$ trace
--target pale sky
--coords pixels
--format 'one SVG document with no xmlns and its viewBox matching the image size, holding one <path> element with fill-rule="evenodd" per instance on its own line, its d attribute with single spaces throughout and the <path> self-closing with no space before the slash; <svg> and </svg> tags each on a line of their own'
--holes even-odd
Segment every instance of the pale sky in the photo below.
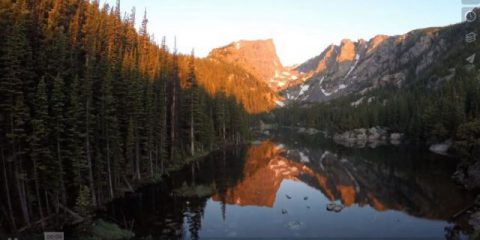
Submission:
<svg viewBox="0 0 480 240">
<path fill-rule="evenodd" d="M 354 40 L 361 38 L 368 39 L 378 34 L 384 34 L 391 35 L 402 34 L 414 29 L 435 26 L 443 26 L 460 22 L 462 14 L 462 7 L 470 7 L 462 4 L 462 0 L 121 0 L 121 8 L 123 12 L 130 12 L 132 6 L 136 7 L 137 23 L 141 22 L 145 8 L 149 21 L 149 32 L 154 34 L 157 42 L 165 35 L 168 45 L 173 47 L 173 40 L 176 35 L 178 50 L 183 53 L 190 53 L 193 47 L 197 56 L 204 57 L 214 48 L 223 46 L 238 40 L 248 40 L 272 38 L 276 46 L 278 55 L 285 66 L 301 63 L 310 58 L 320 54 L 330 43 L 338 44 L 342 39 L 347 38 Z M 107 2 L 111 5 L 115 5 L 116 0 L 102 0 L 101 3 Z"/>
</svg>

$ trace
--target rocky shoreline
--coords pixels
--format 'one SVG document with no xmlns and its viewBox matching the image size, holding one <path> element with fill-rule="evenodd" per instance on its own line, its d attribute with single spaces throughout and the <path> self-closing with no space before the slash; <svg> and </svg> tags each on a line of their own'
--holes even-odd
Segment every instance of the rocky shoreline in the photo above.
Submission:
<svg viewBox="0 0 480 240">
<path fill-rule="evenodd" d="M 461 163 L 457 168 L 457 169 L 452 177 L 457 183 L 463 186 L 466 190 L 479 193 L 480 185 L 480 161 L 478 160 L 473 163 Z M 460 213 L 460 215 L 467 214 L 468 222 L 472 227 L 476 233 L 480 236 L 480 194 L 478 194 L 476 200 L 471 206 L 466 208 L 464 212 Z"/>
<path fill-rule="evenodd" d="M 333 136 L 333 140 L 337 143 L 349 147 L 365 147 L 367 146 L 372 147 L 376 147 L 380 145 L 384 145 L 388 144 L 397 145 L 401 144 L 404 138 L 404 134 L 390 131 L 388 128 L 379 127 L 366 128 L 362 128 L 346 131 L 342 133 L 335 133 Z"/>
<path fill-rule="evenodd" d="M 406 141 L 404 134 L 396 132 L 394 132 L 387 128 L 376 126 L 378 127 L 353 129 L 342 133 L 334 133 L 332 137 L 327 132 L 318 130 L 313 128 L 297 128 L 298 133 L 313 135 L 321 133 L 326 137 L 331 137 L 335 143 L 348 147 L 355 147 L 359 148 L 368 147 L 374 148 L 378 146 L 391 144 L 392 145 L 398 145 Z M 452 177 L 457 183 L 462 185 L 467 191 L 478 192 L 480 188 L 480 160 L 478 160 L 473 162 L 460 164 Z M 480 194 L 474 203 L 465 209 L 465 211 L 459 213 L 459 215 L 466 215 L 468 222 L 477 233 L 480 234 Z M 449 150 L 453 144 L 453 140 L 449 139 L 447 141 L 430 145 L 429 150 L 434 153 L 442 155 L 448 155 Z"/>
</svg>

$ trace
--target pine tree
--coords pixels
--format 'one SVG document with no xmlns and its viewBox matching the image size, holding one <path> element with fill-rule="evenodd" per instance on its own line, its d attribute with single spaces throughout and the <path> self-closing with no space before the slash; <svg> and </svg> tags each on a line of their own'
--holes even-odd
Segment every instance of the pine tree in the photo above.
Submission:
<svg viewBox="0 0 480 240">
<path fill-rule="evenodd" d="M 62 196 L 62 201 L 64 205 L 66 202 L 66 189 L 64 177 L 65 176 L 64 161 L 64 142 L 63 138 L 65 133 L 66 125 L 66 121 L 64 115 L 65 107 L 64 84 L 63 79 L 58 75 L 54 80 L 54 84 L 51 99 L 50 101 L 51 105 L 51 112 L 50 117 L 51 125 L 51 135 L 55 142 L 53 152 L 55 152 L 55 156 L 57 163 L 58 167 L 58 171 L 56 174 L 59 180 L 60 188 L 60 193 Z"/>
<path fill-rule="evenodd" d="M 200 115 L 202 111 L 200 104 L 200 92 L 199 87 L 197 83 L 195 71 L 194 59 L 194 54 L 193 50 L 189 60 L 188 66 L 187 79 L 188 88 L 185 92 L 184 103 L 185 103 L 184 112 L 185 113 L 183 117 L 185 121 L 186 129 L 185 139 L 189 139 L 188 140 L 189 151 L 191 155 L 195 155 L 195 149 L 196 137 L 198 130 L 198 126 L 201 125 L 201 120 Z"/>
<path fill-rule="evenodd" d="M 47 186 L 47 182 L 52 189 L 57 189 L 59 186 L 57 179 L 51 179 L 57 175 L 59 170 L 52 162 L 53 157 L 52 156 L 48 144 L 49 133 L 47 128 L 48 120 L 48 103 L 46 89 L 46 83 L 42 77 L 38 85 L 35 97 L 35 104 L 34 108 L 35 110 L 31 123 L 33 131 L 32 135 L 29 140 L 31 148 L 31 156 L 33 167 L 33 179 L 35 183 L 36 200 L 39 206 L 39 214 L 43 219 L 43 213 L 41 191 L 41 186 Z"/>
</svg>

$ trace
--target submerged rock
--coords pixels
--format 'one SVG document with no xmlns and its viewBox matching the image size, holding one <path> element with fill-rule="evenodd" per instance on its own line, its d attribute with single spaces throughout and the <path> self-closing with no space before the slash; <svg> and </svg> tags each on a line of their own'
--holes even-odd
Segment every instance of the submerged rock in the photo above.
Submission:
<svg viewBox="0 0 480 240">
<path fill-rule="evenodd" d="M 296 221 L 290 221 L 287 225 L 287 227 L 291 230 L 299 230 L 303 224 L 302 222 L 298 221 L 294 220 Z"/>
<path fill-rule="evenodd" d="M 192 218 L 196 216 L 197 214 L 193 212 L 185 212 L 184 211 L 183 216 Z"/>
<path fill-rule="evenodd" d="M 326 206 L 327 211 L 332 211 L 337 213 L 343 210 L 344 208 L 344 206 L 340 204 L 332 203 L 327 204 L 327 208 Z"/>
</svg>

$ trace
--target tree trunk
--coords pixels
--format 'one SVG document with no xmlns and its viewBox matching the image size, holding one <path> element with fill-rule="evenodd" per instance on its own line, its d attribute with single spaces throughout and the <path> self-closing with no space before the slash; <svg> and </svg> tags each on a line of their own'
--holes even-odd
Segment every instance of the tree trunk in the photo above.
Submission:
<svg viewBox="0 0 480 240">
<path fill-rule="evenodd" d="M 170 161 L 174 162 L 173 161 L 174 159 L 175 147 L 175 140 L 176 142 L 175 135 L 175 129 L 176 113 L 175 115 L 176 109 L 176 84 L 174 79 L 173 82 L 172 96 L 171 113 L 171 119 L 170 123 L 171 127 L 170 136 L 171 143 L 170 144 Z"/>
<path fill-rule="evenodd" d="M 89 137 L 90 128 L 89 123 L 90 125 L 89 110 L 89 99 L 87 99 L 86 104 L 86 140 L 85 144 L 87 161 L 89 173 L 89 184 L 92 197 L 92 202 L 93 206 L 97 207 L 96 194 L 94 181 L 93 172 L 93 165 L 91 157 L 90 148 L 90 135 Z"/>
<path fill-rule="evenodd" d="M 110 198 L 113 199 L 114 197 L 113 185 L 112 178 L 111 164 L 110 155 L 110 144 L 108 130 L 107 131 L 107 137 L 106 148 L 107 166 L 108 175 L 109 185 Z"/>
<path fill-rule="evenodd" d="M 30 215 L 28 209 L 26 198 L 26 195 L 23 187 L 23 192 L 22 190 L 22 185 L 20 181 L 19 171 L 21 171 L 21 164 L 19 167 L 19 163 L 21 163 L 22 159 L 18 157 L 20 151 L 17 151 L 15 144 L 16 143 L 12 143 L 13 165 L 13 169 L 16 187 L 17 187 L 18 195 L 20 199 L 20 204 L 25 223 L 28 227 L 30 224 Z M 15 131 L 14 130 L 14 122 L 13 115 L 11 115 L 10 118 L 10 125 L 11 129 L 10 130 L 12 135 L 14 135 Z"/>
<path fill-rule="evenodd" d="M 190 117 L 190 150 L 192 157 L 195 153 L 195 144 L 194 127 L 194 117 L 193 100 L 193 93 L 192 95 L 192 100 L 191 98 L 192 104 L 191 102 Z"/>
<path fill-rule="evenodd" d="M 135 128 L 135 161 L 136 175 L 136 179 L 139 180 L 141 179 L 140 168 L 140 143 L 138 130 L 139 129 Z"/>
<path fill-rule="evenodd" d="M 26 225 L 29 226 L 30 224 L 30 216 L 27 204 L 25 190 L 23 186 L 23 180 L 21 183 L 20 178 L 20 177 L 18 173 L 18 170 L 15 166 L 15 177 L 17 189 L 20 200 L 20 204 L 24 220 Z"/>
<path fill-rule="evenodd" d="M 158 175 L 158 167 L 159 151 L 159 147 L 158 140 L 156 145 L 155 143 L 155 160 L 154 173 L 157 173 Z"/>
<path fill-rule="evenodd" d="M 45 203 L 47 214 L 47 216 L 50 215 L 51 211 L 50 210 L 49 199 L 47 193 L 47 192 L 48 191 L 44 190 Z M 58 199 L 58 196 L 57 197 Z"/>
<path fill-rule="evenodd" d="M 9 214 L 10 222 L 11 226 L 14 231 L 16 231 L 16 224 L 15 219 L 13 215 L 13 210 L 12 206 L 11 199 L 9 184 L 8 179 L 6 166 L 4 152 L 3 147 L 0 151 L 1 151 L 2 163 L 4 179 L 5 189 L 6 195 Z"/>
<path fill-rule="evenodd" d="M 153 160 L 152 154 L 153 154 L 151 150 L 149 150 L 149 154 L 150 170 L 151 178 L 155 177 L 154 176 Z"/>
<path fill-rule="evenodd" d="M 226 126 L 225 119 L 223 119 L 222 124 L 222 129 L 223 141 L 225 144 L 226 138 Z"/>
<path fill-rule="evenodd" d="M 35 157 L 32 159 L 33 163 L 33 173 L 35 188 L 36 199 L 38 203 L 38 207 L 39 215 L 42 219 L 43 217 L 43 210 L 42 203 L 41 199 L 39 182 L 37 170 L 38 168 L 37 162 Z"/>
<path fill-rule="evenodd" d="M 61 153 L 60 140 L 58 135 L 57 137 L 57 156 L 59 164 L 60 171 L 62 174 L 60 179 L 62 195 L 62 203 L 65 204 L 66 204 L 66 189 L 64 179 L 64 173 L 65 175 L 63 164 Z"/>
</svg>

